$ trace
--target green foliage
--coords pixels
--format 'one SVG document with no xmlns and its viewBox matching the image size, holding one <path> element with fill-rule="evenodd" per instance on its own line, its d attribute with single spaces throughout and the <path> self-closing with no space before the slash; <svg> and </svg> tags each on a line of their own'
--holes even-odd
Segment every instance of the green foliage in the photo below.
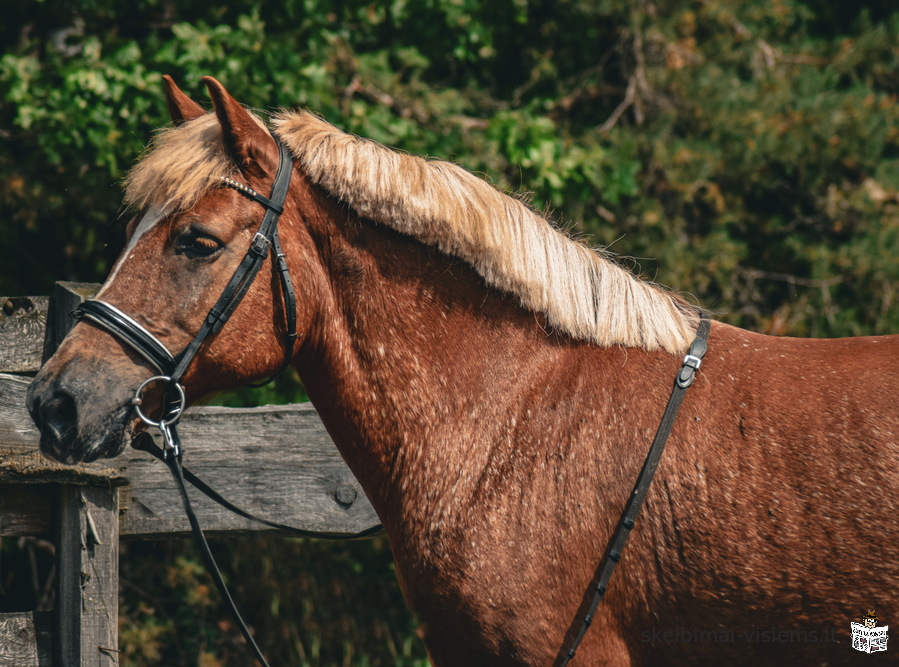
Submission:
<svg viewBox="0 0 899 667">
<path fill-rule="evenodd" d="M 899 171 L 897 14 L 888 4 L 871 1 L 838 10 L 819 2 L 745 0 L 650 3 L 506 0 L 494 3 L 454 0 L 328 3 L 310 0 L 275 5 L 249 0 L 223 8 L 202 3 L 187 10 L 148 0 L 129 9 L 126 20 L 114 1 L 57 6 L 44 23 L 22 9 L 4 29 L 11 47 L 0 59 L 0 114 L 5 142 L 0 152 L 0 202 L 5 238 L 24 251 L 9 258 L 0 276 L 3 292 L 47 292 L 53 279 L 101 279 L 121 244 L 118 182 L 152 131 L 166 120 L 158 80 L 165 71 L 201 100 L 200 77 L 210 73 L 226 83 L 238 98 L 265 108 L 308 106 L 346 129 L 408 151 L 452 158 L 508 190 L 527 190 L 536 207 L 553 211 L 560 223 L 639 258 L 655 279 L 690 292 L 730 322 L 765 331 L 803 335 L 844 335 L 895 331 L 896 212 Z"/>
<path fill-rule="evenodd" d="M 414 635 L 415 626 L 405 609 L 395 577 L 390 551 L 384 538 L 347 543 L 322 543 L 266 536 L 246 540 L 211 541 L 215 557 L 228 573 L 228 585 L 271 664 L 306 666 L 330 665 L 420 667 L 428 664 L 421 644 Z M 181 541 L 124 543 L 120 563 L 123 595 L 120 616 L 120 643 L 123 665 L 247 665 L 252 656 L 202 564 Z"/>
<path fill-rule="evenodd" d="M 102 280 L 122 243 L 119 181 L 155 128 L 168 122 L 159 79 L 168 72 L 197 100 L 205 98 L 199 78 L 209 73 L 223 81 L 237 98 L 256 108 L 309 107 L 343 128 L 410 152 L 452 159 L 511 191 L 522 191 L 572 232 L 637 258 L 649 278 L 687 292 L 731 323 L 774 334 L 838 336 L 899 332 L 899 305 L 895 296 L 899 265 L 899 11 L 892 0 L 834 3 L 827 0 L 508 0 L 393 0 L 389 2 L 304 0 L 174 3 L 165 0 L 72 0 L 10 6 L 0 30 L 6 48 L 0 59 L 0 228 L 6 251 L 0 264 L 0 293 L 48 294 L 55 279 Z M 409 617 L 390 611 L 383 630 L 360 630 L 359 615 L 387 604 L 386 600 L 327 603 L 333 571 L 318 570 L 317 597 L 290 577 L 322 558 L 367 567 L 387 552 L 272 543 L 271 557 L 246 543 L 232 550 L 245 594 L 259 597 L 258 619 L 273 618 L 261 632 L 273 646 L 303 646 L 281 657 L 289 664 L 411 664 L 424 658 Z M 202 574 L 180 580 L 161 606 L 133 590 L 158 590 L 153 568 L 135 567 L 123 599 L 124 664 L 243 662 L 217 634 L 217 616 L 200 593 Z M 262 397 L 264 401 L 297 399 L 303 390 L 289 375 Z M 202 639 L 177 645 L 173 621 L 194 623 Z M 187 577 L 193 557 L 189 547 L 164 547 Z M 378 569 L 369 586 L 396 592 L 388 568 Z M 221 400 L 240 405 L 259 399 L 235 393 Z M 281 589 L 292 591 L 272 609 L 266 607 Z M 333 629 L 356 618 L 348 633 Z M 333 612 L 344 620 L 315 622 Z M 165 606 L 167 617 L 148 610 Z"/>
</svg>

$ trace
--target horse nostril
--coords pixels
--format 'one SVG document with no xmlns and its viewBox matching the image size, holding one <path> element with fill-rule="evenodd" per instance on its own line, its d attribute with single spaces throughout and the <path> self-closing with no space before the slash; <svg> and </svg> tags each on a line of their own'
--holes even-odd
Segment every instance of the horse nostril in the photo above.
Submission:
<svg viewBox="0 0 899 667">
<path fill-rule="evenodd" d="M 75 438 L 77 431 L 77 409 L 75 399 L 65 391 L 56 390 L 50 398 L 45 401 L 35 401 L 34 409 L 39 412 L 40 446 L 42 453 L 64 463 L 71 455 L 67 452 Z"/>
</svg>

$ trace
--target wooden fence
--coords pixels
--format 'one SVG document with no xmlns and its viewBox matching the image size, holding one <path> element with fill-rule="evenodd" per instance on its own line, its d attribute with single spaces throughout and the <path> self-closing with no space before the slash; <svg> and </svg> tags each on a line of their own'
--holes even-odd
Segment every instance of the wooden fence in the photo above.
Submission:
<svg viewBox="0 0 899 667">
<path fill-rule="evenodd" d="M 118 665 L 118 547 L 120 538 L 144 538 L 189 534 L 189 526 L 168 469 L 149 455 L 129 448 L 119 457 L 92 464 L 61 466 L 42 458 L 38 450 L 39 435 L 25 408 L 25 392 L 31 378 L 73 325 L 69 314 L 80 301 L 96 292 L 98 285 L 60 282 L 53 297 L 0 297 L 0 422 L 0 538 L 23 535 L 48 537 L 56 541 L 56 611 L 44 613 L 26 610 L 0 616 L 0 665 L 7 667 Z M 296 404 L 244 409 L 201 407 L 185 413 L 181 425 L 185 465 L 235 504 L 266 518 L 305 529 L 338 533 L 356 533 L 377 523 L 377 517 L 354 476 L 344 464 L 311 404 Z M 192 495 L 198 519 L 208 534 L 259 531 L 261 526 L 232 514 L 198 493 Z"/>
</svg>

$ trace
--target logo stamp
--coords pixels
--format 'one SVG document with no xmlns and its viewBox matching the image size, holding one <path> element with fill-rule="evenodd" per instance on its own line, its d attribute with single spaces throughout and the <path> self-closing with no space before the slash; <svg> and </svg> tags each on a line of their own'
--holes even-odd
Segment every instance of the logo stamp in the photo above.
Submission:
<svg viewBox="0 0 899 667">
<path fill-rule="evenodd" d="M 877 626 L 878 619 L 875 610 L 869 608 L 863 618 L 863 623 L 851 622 L 852 638 L 852 647 L 859 651 L 869 653 L 878 652 L 887 650 L 888 631 L 889 625 Z"/>
</svg>

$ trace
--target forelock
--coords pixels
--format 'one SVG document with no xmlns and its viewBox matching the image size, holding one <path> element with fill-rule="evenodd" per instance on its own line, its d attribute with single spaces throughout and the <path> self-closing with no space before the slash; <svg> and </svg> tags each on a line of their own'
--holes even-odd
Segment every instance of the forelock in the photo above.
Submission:
<svg viewBox="0 0 899 667">
<path fill-rule="evenodd" d="M 125 182 L 125 203 L 138 209 L 143 209 L 152 206 L 170 213 L 189 209 L 208 191 L 219 184 L 222 177 L 233 175 L 238 169 L 228 155 L 224 146 L 221 127 L 215 115 L 210 113 L 179 125 L 161 129 L 151 141 L 144 155 L 129 173 Z"/>
</svg>

